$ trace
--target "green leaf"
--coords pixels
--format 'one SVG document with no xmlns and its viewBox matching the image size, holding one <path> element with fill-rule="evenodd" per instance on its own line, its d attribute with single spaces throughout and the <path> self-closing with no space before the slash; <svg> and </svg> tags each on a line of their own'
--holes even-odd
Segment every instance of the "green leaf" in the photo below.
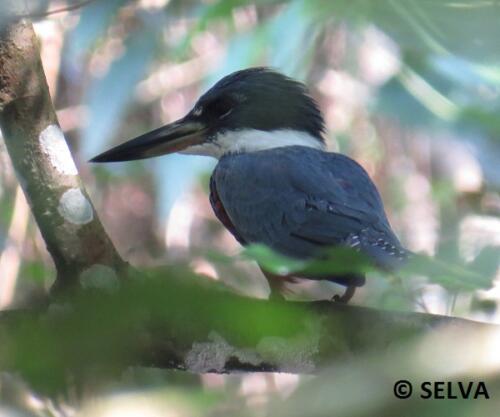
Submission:
<svg viewBox="0 0 500 417">
<path fill-rule="evenodd" d="M 470 265 L 469 264 L 470 268 L 479 274 L 492 280 L 494 279 L 500 265 L 500 246 L 492 247 L 494 246 L 488 246 L 481 250 L 481 251 Z"/>
<path fill-rule="evenodd" d="M 355 0 L 316 0 L 308 3 L 319 19 L 344 19 L 355 24 L 369 24 L 376 25 L 398 43 L 405 50 L 412 51 L 422 54 L 455 54 L 482 64 L 495 64 L 499 62 L 498 47 L 497 41 L 500 37 L 500 25 L 498 25 L 498 17 L 500 13 L 500 3 L 492 1 L 462 0 Z"/>
<path fill-rule="evenodd" d="M 366 256 L 349 248 L 330 248 L 321 253 L 323 255 L 320 259 L 306 260 L 298 260 L 280 254 L 274 251 L 265 245 L 253 244 L 244 249 L 243 256 L 256 261 L 265 270 L 278 275 L 288 275 L 299 274 L 319 277 L 338 274 L 365 273 L 374 269 L 370 264 Z"/>
<path fill-rule="evenodd" d="M 467 291 L 471 291 L 490 288 L 494 277 L 482 274 L 464 265 L 450 263 L 449 261 L 440 259 L 434 259 L 424 255 L 414 254 L 405 268 L 401 270 L 399 274 L 404 276 L 421 275 L 426 277 L 432 282 L 449 289 Z"/>
<path fill-rule="evenodd" d="M 325 251 L 323 258 L 306 261 L 293 259 L 278 253 L 264 245 L 252 245 L 243 250 L 243 256 L 256 261 L 265 270 L 278 275 L 292 275 L 296 274 L 317 277 L 348 274 L 364 274 L 377 270 L 366 256 L 349 248 L 332 248 Z M 400 270 L 393 272 L 378 270 L 386 278 L 395 275 L 409 278 L 418 275 L 425 276 L 432 282 L 449 289 L 467 291 L 490 288 L 494 278 L 491 265 L 485 266 L 483 256 L 481 263 L 484 269 L 480 270 L 467 266 L 439 259 L 434 259 L 427 256 L 415 254 L 410 259 L 408 263 Z M 492 253 L 488 251 L 488 260 Z"/>
<path fill-rule="evenodd" d="M 242 253 L 243 257 L 254 260 L 266 271 L 279 275 L 286 275 L 298 272 L 303 269 L 306 265 L 305 261 L 296 260 L 277 253 L 265 245 L 258 244 L 254 244 L 245 248 Z"/>
</svg>

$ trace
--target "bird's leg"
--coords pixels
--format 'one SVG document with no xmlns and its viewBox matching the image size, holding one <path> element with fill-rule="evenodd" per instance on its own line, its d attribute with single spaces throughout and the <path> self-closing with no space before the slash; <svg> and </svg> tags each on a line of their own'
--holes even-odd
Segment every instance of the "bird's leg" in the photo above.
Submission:
<svg viewBox="0 0 500 417">
<path fill-rule="evenodd" d="M 270 289 L 269 300 L 280 301 L 284 301 L 285 299 L 283 293 L 286 292 L 285 285 L 287 281 L 287 277 L 278 275 L 265 271 L 261 269 L 267 280 Z"/>
<path fill-rule="evenodd" d="M 340 303 L 347 304 L 353 296 L 355 292 L 356 288 L 355 286 L 347 286 L 345 291 L 343 295 L 339 295 L 337 294 L 332 297 L 332 301 Z"/>
</svg>

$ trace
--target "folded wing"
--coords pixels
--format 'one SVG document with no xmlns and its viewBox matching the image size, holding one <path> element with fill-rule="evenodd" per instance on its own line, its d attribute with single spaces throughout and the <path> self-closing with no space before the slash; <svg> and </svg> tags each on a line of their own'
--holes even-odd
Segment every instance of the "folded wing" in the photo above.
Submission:
<svg viewBox="0 0 500 417">
<path fill-rule="evenodd" d="M 295 147 L 279 148 L 251 153 L 229 155 L 222 157 L 212 177 L 212 197 L 215 191 L 226 213 L 225 225 L 229 219 L 231 227 L 226 226 L 242 244 L 262 243 L 283 254 L 293 257 L 307 259 L 318 255 L 327 246 L 348 246 L 362 252 L 381 268 L 394 269 L 405 259 L 406 253 L 391 229 L 379 194 L 368 175 L 360 165 L 344 155 L 325 152 L 305 147 Z"/>
</svg>

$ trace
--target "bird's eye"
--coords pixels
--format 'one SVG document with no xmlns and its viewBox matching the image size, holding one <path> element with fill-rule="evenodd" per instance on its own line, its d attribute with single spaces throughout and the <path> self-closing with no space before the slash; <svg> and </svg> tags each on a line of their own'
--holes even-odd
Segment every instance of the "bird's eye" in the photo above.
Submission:
<svg viewBox="0 0 500 417">
<path fill-rule="evenodd" d="M 214 102 L 213 105 L 214 112 L 217 117 L 221 119 L 229 115 L 232 111 L 234 106 L 233 105 L 232 101 L 226 98 L 220 98 Z"/>
</svg>

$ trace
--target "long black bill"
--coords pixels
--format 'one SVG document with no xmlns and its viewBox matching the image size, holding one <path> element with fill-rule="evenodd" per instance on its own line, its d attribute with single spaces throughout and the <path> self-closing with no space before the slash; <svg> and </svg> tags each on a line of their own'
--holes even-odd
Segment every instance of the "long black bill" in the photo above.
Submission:
<svg viewBox="0 0 500 417">
<path fill-rule="evenodd" d="M 204 135 L 206 132 L 206 127 L 201 123 L 189 120 L 185 118 L 149 132 L 115 147 L 91 159 L 89 162 L 115 162 L 137 160 L 162 155 L 179 151 L 193 145 L 200 144 L 204 141 Z"/>
</svg>

